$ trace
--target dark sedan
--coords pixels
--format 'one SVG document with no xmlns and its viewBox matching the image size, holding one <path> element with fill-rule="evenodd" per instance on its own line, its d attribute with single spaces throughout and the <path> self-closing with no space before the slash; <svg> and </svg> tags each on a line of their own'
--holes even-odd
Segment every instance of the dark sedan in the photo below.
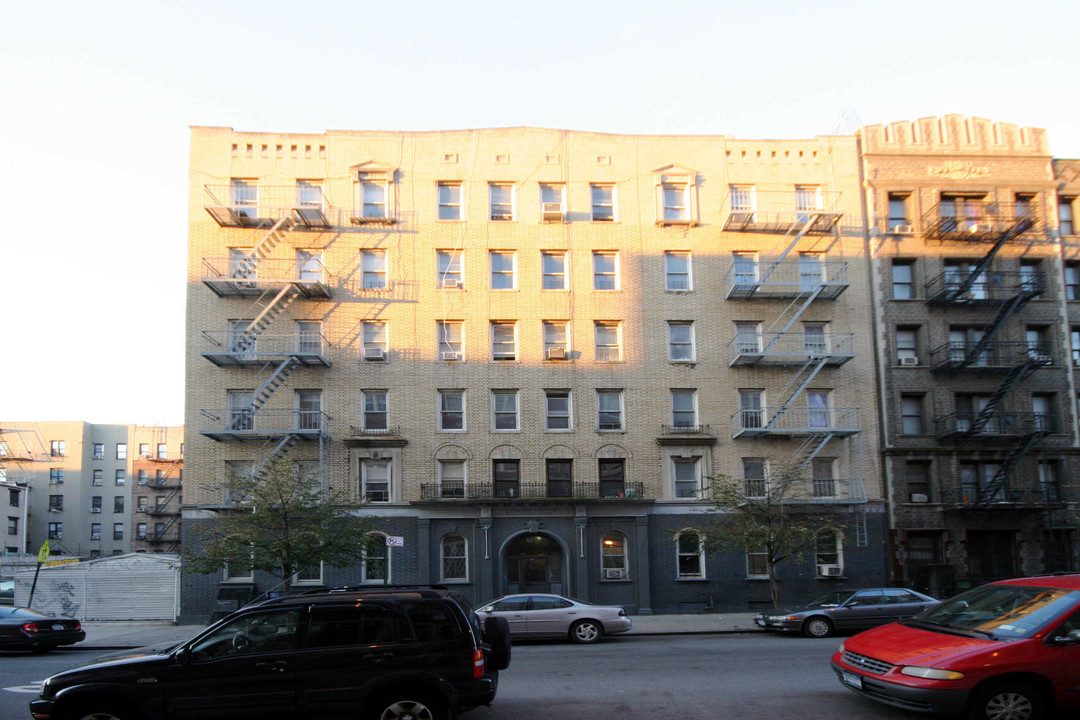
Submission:
<svg viewBox="0 0 1080 720">
<path fill-rule="evenodd" d="M 804 607 L 763 611 L 756 616 L 755 622 L 758 626 L 770 630 L 802 632 L 806 637 L 825 638 L 838 631 L 862 630 L 912 616 L 928 608 L 935 607 L 940 601 L 912 590 L 900 588 L 873 588 L 869 589 L 839 590 L 830 592 L 816 599 Z"/>
<path fill-rule="evenodd" d="M 0 649 L 24 649 L 36 652 L 46 652 L 59 646 L 75 644 L 85 639 L 85 634 L 79 621 L 69 617 L 45 614 L 31 609 L 15 607 L 0 607 Z"/>
</svg>

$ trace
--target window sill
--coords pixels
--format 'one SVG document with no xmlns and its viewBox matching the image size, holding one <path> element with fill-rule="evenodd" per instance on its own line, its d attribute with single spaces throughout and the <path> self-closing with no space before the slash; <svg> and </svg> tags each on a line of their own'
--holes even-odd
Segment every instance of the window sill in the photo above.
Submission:
<svg viewBox="0 0 1080 720">
<path fill-rule="evenodd" d="M 765 581 L 765 582 L 769 581 L 768 576 L 764 575 L 748 575 L 743 578 L 747 581 Z"/>
<path fill-rule="evenodd" d="M 604 579 L 602 578 L 598 581 L 602 584 L 628 584 L 633 583 L 633 580 L 629 578 L 615 579 Z"/>
<path fill-rule="evenodd" d="M 672 365 L 691 366 L 695 366 L 698 361 L 696 360 L 675 360 L 669 359 L 668 362 Z"/>
<path fill-rule="evenodd" d="M 627 431 L 624 429 L 596 429 L 597 434 L 606 435 L 613 435 L 626 434 Z"/>
<path fill-rule="evenodd" d="M 680 577 L 676 579 L 676 582 L 708 582 L 708 579 L 704 577 Z"/>
</svg>

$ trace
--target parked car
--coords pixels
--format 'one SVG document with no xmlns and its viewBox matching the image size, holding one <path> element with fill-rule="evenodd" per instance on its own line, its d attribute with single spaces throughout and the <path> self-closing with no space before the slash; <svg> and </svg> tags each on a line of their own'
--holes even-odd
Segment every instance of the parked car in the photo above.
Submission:
<svg viewBox="0 0 1080 720">
<path fill-rule="evenodd" d="M 1037 720 L 1052 708 L 1080 708 L 1080 574 L 1035 577 L 996 582 L 967 591 L 915 617 L 858 634 L 846 640 L 832 657 L 832 667 L 843 686 L 870 699 L 904 709 L 939 714 L 966 714 L 977 720 Z"/>
<path fill-rule="evenodd" d="M 14 599 L 15 581 L 11 578 L 0 578 L 0 605 L 14 605 Z"/>
<path fill-rule="evenodd" d="M 44 613 L 27 608 L 0 606 L 0 649 L 20 649 L 43 653 L 62 645 L 70 645 L 86 639 L 79 620 L 64 616 Z"/>
<path fill-rule="evenodd" d="M 600 640 L 603 636 L 626 632 L 633 626 L 623 607 L 596 605 L 553 594 L 519 594 L 501 597 L 484 604 L 476 613 L 482 618 L 495 617 L 505 618 L 509 624 L 511 634 L 516 637 L 567 637 L 576 643 L 592 643 Z"/>
<path fill-rule="evenodd" d="M 756 616 L 755 623 L 760 627 L 770 630 L 802 632 L 807 637 L 822 638 L 830 636 L 838 631 L 862 630 L 912 616 L 928 608 L 936 606 L 940 601 L 912 590 L 900 588 L 871 588 L 831 591 L 802 607 L 787 609 L 763 611 Z"/>
<path fill-rule="evenodd" d="M 321 591 L 276 598 L 240 609 L 191 639 L 170 647 L 145 649 L 122 656 L 106 658 L 53 675 L 43 682 L 39 698 L 29 704 L 35 720 L 94 718 L 154 720 L 161 718 L 282 718 L 373 720 L 444 720 L 495 699 L 499 671 L 510 665 L 510 634 L 505 621 L 494 617 L 482 625 L 465 597 L 438 587 Z"/>
</svg>

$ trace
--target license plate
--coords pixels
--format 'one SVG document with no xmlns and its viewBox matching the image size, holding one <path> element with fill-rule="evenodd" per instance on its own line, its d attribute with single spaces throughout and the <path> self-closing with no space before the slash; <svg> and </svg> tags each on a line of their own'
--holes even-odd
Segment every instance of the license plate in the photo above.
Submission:
<svg viewBox="0 0 1080 720">
<path fill-rule="evenodd" d="M 60 631 L 65 630 L 65 627 L 62 623 L 52 624 L 52 630 L 56 631 Z"/>
<path fill-rule="evenodd" d="M 764 620 L 760 619 L 755 619 L 755 623 L 759 626 L 764 628 L 766 624 Z"/>
<path fill-rule="evenodd" d="M 844 682 L 858 689 L 862 689 L 862 679 L 860 676 L 846 672 L 841 673 Z"/>
</svg>

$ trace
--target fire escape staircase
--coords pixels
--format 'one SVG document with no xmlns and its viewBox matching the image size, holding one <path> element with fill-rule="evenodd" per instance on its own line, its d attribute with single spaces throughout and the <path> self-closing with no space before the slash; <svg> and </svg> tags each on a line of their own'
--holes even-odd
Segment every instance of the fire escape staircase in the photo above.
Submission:
<svg viewBox="0 0 1080 720">
<path fill-rule="evenodd" d="M 279 440 L 275 447 L 265 456 L 257 467 L 253 471 L 252 478 L 255 482 L 259 482 L 265 479 L 268 474 L 271 467 L 276 461 L 285 456 L 298 441 L 298 436 L 294 434 L 289 434 Z"/>
<path fill-rule="evenodd" d="M 173 515 L 165 524 L 161 530 L 154 533 L 152 540 L 155 542 L 159 542 L 163 541 L 169 529 L 179 521 L 179 515 Z"/>
<path fill-rule="evenodd" d="M 1018 218 L 1009 228 L 999 233 L 993 244 L 986 254 L 972 268 L 968 275 L 956 286 L 947 292 L 942 299 L 942 303 L 952 303 L 967 296 L 980 277 L 988 270 L 991 263 L 1003 246 L 1026 232 L 1034 226 L 1034 221 L 1028 218 Z"/>
<path fill-rule="evenodd" d="M 780 392 L 781 396 L 787 395 L 786 399 L 765 425 L 764 430 L 773 430 L 784 414 L 798 397 L 802 394 L 828 361 L 827 355 L 819 357 L 812 357 L 803 365 L 799 369 Z"/>
<path fill-rule="evenodd" d="M 268 257 L 277 246 L 296 225 L 296 221 L 291 217 L 284 217 L 276 222 L 269 231 L 243 260 L 237 263 L 233 269 L 233 276 L 237 278 L 246 278 L 254 275 L 260 262 Z"/>
</svg>

